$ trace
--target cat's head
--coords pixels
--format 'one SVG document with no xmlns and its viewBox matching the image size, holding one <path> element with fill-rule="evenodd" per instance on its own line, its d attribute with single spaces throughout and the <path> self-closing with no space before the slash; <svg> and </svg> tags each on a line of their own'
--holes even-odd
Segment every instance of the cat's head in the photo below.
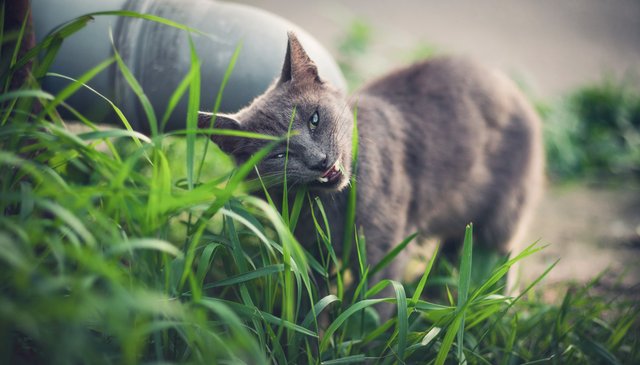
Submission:
<svg viewBox="0 0 640 365">
<path fill-rule="evenodd" d="M 234 114 L 219 114 L 215 116 L 214 128 L 244 131 L 280 137 L 288 133 L 290 122 L 293 136 L 289 139 L 288 156 L 286 141 L 277 146 L 257 166 L 261 177 L 270 176 L 281 181 L 285 171 L 285 160 L 287 157 L 286 170 L 288 184 L 306 185 L 313 189 L 340 190 L 348 184 L 351 172 L 351 152 L 353 123 L 352 114 L 341 92 L 319 77 L 316 65 L 309 57 L 293 33 L 289 33 L 287 50 L 281 75 L 269 88 L 266 92 L 252 101 L 250 105 Z M 211 138 L 223 151 L 234 156 L 240 164 L 269 143 L 264 140 L 212 134 Z M 210 113 L 200 112 L 198 124 L 202 128 L 209 128 L 214 115 Z"/>
</svg>

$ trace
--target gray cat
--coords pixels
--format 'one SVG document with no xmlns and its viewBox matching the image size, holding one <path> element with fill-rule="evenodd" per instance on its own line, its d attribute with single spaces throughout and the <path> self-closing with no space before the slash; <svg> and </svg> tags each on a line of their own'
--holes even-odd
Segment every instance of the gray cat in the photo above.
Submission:
<svg viewBox="0 0 640 365">
<path fill-rule="evenodd" d="M 425 237 L 438 237 L 445 249 L 461 246 L 466 223 L 473 222 L 476 246 L 506 255 L 529 210 L 542 176 L 542 159 L 539 120 L 529 104 L 508 79 L 467 60 L 447 57 L 433 58 L 393 72 L 365 86 L 352 97 L 348 98 L 319 77 L 317 68 L 294 35 L 290 33 L 282 74 L 264 94 L 258 97 L 248 106 L 232 115 L 217 115 L 214 127 L 279 136 L 286 135 L 295 108 L 292 129 L 299 133 L 290 139 L 286 179 L 291 186 L 304 185 L 323 202 L 331 228 L 333 246 L 340 255 L 350 178 L 355 172 L 357 184 L 356 223 L 364 231 L 369 263 L 373 265 L 408 235 L 418 231 Z M 211 138 L 223 150 L 243 162 L 265 145 L 265 141 L 217 135 Z M 283 176 L 286 144 L 275 148 L 258 166 L 261 176 Z M 308 248 L 315 247 L 315 229 L 308 210 L 302 213 L 295 235 Z M 399 279 L 408 259 L 405 254 L 400 256 L 384 271 L 373 278 L 374 283 L 383 278 Z M 357 171 L 352 171 L 353 108 L 357 108 L 358 152 Z M 211 125 L 212 113 L 200 113 L 199 124 L 202 128 Z"/>
</svg>

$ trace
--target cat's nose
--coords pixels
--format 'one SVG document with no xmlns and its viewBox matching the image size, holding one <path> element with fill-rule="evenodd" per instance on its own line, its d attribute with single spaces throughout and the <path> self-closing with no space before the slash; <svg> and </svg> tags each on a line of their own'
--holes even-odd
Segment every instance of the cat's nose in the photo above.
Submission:
<svg viewBox="0 0 640 365">
<path fill-rule="evenodd" d="M 327 165 L 329 164 L 328 157 L 325 153 L 320 153 L 322 154 L 317 155 L 314 161 L 310 166 L 312 169 L 325 172 L 324 171 L 328 170 L 329 166 Z"/>
</svg>

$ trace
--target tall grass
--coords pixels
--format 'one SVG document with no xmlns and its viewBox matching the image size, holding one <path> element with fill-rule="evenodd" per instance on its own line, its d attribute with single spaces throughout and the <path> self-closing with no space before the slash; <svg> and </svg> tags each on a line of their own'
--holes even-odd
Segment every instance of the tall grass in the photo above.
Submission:
<svg viewBox="0 0 640 365">
<path fill-rule="evenodd" d="M 0 130 L 0 293 L 0 363 L 89 363 L 93 364 L 192 363 L 300 364 L 393 363 L 637 363 L 640 359 L 638 351 L 638 304 L 619 298 L 593 295 L 589 288 L 567 292 L 561 305 L 545 304 L 529 290 L 517 297 L 505 296 L 497 285 L 512 264 L 540 250 L 535 244 L 495 269 L 485 282 L 477 287 L 470 286 L 472 235 L 468 227 L 461 266 L 450 275 L 455 284 L 447 288 L 449 300 L 427 297 L 434 255 L 417 282 L 403 284 L 395 281 L 367 282 L 370 275 L 390 262 L 414 237 L 409 237 L 375 266 L 366 261 L 366 238 L 359 234 L 349 213 L 353 244 L 358 253 L 361 282 L 353 283 L 354 290 L 344 290 L 342 259 L 335 254 L 322 204 L 307 191 L 291 192 L 293 203 L 283 215 L 282 207 L 247 194 L 247 175 L 268 151 L 268 147 L 238 167 L 204 138 L 196 138 L 194 118 L 199 102 L 199 59 L 191 47 L 191 69 L 169 103 L 165 117 L 184 93 L 190 98 L 186 130 L 166 134 L 160 127 L 149 138 L 131 130 L 127 117 L 110 101 L 105 101 L 115 110 L 123 129 L 99 130 L 64 101 L 109 65 L 115 64 L 145 104 L 144 92 L 118 54 L 91 69 L 55 96 L 41 90 L 38 82 L 64 38 L 83 28 L 85 17 L 69 23 L 24 57 L 35 60 L 34 75 L 20 90 L 4 90 L 1 96 L 3 121 Z M 316 206 L 314 217 L 321 257 L 314 256 L 292 234 L 304 206 Z M 57 111 L 67 109 L 93 131 L 71 134 Z M 382 324 L 377 320 L 374 305 L 383 301 L 396 304 L 396 315 Z M 392 286 L 394 295 L 386 299 L 375 296 L 386 286 Z M 209 129 L 205 131 L 255 138 L 268 137 Z M 151 108 L 145 108 L 148 119 L 162 122 Z M 13 68 L 25 63 L 27 58 L 15 61 Z M 108 13 L 123 16 L 139 16 L 131 13 Z M 146 16 L 147 20 L 173 24 Z M 227 75 L 234 69 L 231 61 Z"/>
</svg>

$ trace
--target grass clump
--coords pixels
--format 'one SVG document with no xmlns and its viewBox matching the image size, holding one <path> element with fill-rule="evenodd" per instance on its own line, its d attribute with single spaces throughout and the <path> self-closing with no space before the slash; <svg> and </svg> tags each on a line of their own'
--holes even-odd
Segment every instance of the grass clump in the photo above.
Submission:
<svg viewBox="0 0 640 365">
<path fill-rule="evenodd" d="M 110 101 L 124 129 L 101 131 L 76 111 L 75 116 L 91 130 L 77 135 L 69 132 L 58 111 L 73 111 L 64 101 L 110 63 L 124 73 L 127 67 L 115 57 L 97 66 L 55 96 L 41 90 L 37 78 L 28 79 L 20 90 L 4 89 L 0 143 L 0 325 L 0 363 L 105 364 L 172 363 L 239 363 L 254 364 L 437 363 L 638 363 L 638 304 L 591 294 L 589 290 L 569 291 L 561 305 L 545 304 L 528 291 L 515 298 L 501 294 L 500 283 L 510 266 L 541 249 L 533 245 L 512 259 L 494 268 L 486 280 L 474 286 L 470 279 L 473 239 L 468 226 L 461 267 L 446 275 L 448 298 L 435 301 L 425 294 L 433 286 L 430 271 L 437 258 L 433 256 L 420 279 L 407 285 L 392 281 L 354 283 L 353 291 L 343 288 L 341 260 L 335 256 L 323 213 L 314 217 L 323 246 L 321 257 L 312 256 L 291 234 L 304 204 L 322 206 L 304 191 L 298 193 L 284 215 L 280 207 L 247 194 L 246 176 L 268 151 L 258 153 L 244 165 L 234 167 L 226 156 L 195 134 L 193 119 L 199 101 L 199 59 L 193 51 L 191 69 L 185 79 L 190 103 L 187 130 L 170 133 L 157 129 L 150 138 L 132 131 L 126 118 Z M 361 278 L 393 260 L 395 250 L 373 268 L 366 262 L 366 242 L 354 226 L 353 248 L 358 252 Z M 376 317 L 374 305 L 383 301 L 396 304 L 396 316 L 381 324 Z M 36 58 L 38 51 L 26 56 L 36 61 L 35 70 L 56 54 L 54 49 L 41 45 L 44 59 Z M 72 22 L 73 28 L 63 28 L 61 38 L 81 29 L 84 23 Z M 394 295 L 386 299 L 375 296 L 386 286 L 392 286 Z M 336 288 L 323 295 L 318 287 Z M 133 75 L 128 75 L 131 86 L 137 85 Z M 147 118 L 158 120 L 148 108 Z M 144 101 L 144 89 L 137 94 Z"/>
<path fill-rule="evenodd" d="M 562 179 L 573 178 L 586 178 L 636 177 L 640 176 L 640 90 L 628 84 L 607 80 L 600 83 L 578 89 L 568 96 L 562 103 L 542 110 L 545 121 L 545 136 L 548 166 L 549 171 L 554 177 Z"/>
</svg>

